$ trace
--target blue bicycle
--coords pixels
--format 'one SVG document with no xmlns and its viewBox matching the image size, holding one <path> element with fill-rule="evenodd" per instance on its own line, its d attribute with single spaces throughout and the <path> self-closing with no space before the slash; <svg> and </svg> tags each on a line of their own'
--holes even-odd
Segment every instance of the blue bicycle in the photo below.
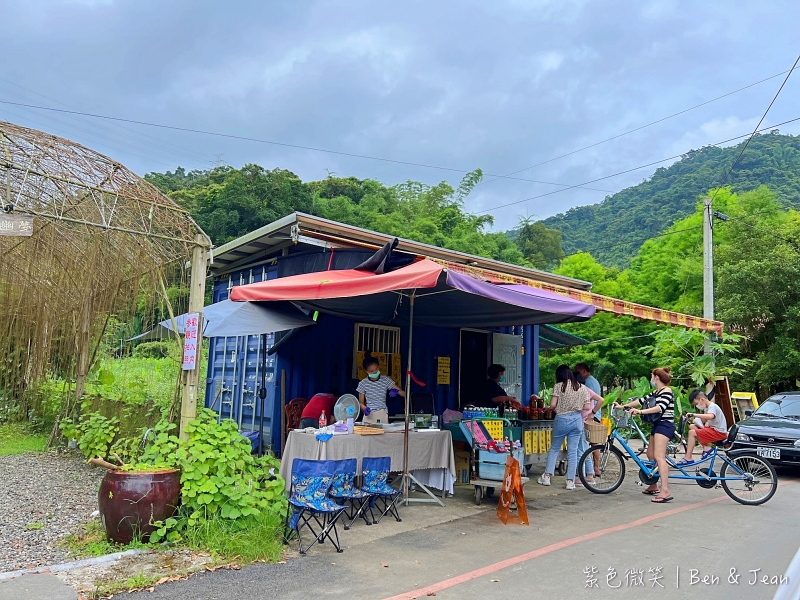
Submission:
<svg viewBox="0 0 800 600">
<path fill-rule="evenodd" d="M 728 450 L 729 445 L 726 440 L 712 445 L 712 450 L 702 459 L 685 464 L 678 465 L 670 456 L 666 456 L 668 465 L 680 473 L 669 474 L 670 479 L 695 481 L 701 488 L 710 489 L 720 485 L 733 500 L 746 505 L 759 505 L 768 501 L 774 494 L 777 488 L 777 474 L 769 462 L 759 457 Z M 659 478 L 658 468 L 655 462 L 642 458 L 628 445 L 624 436 L 617 431 L 629 427 L 629 414 L 621 409 L 613 409 L 612 414 L 613 428 L 605 443 L 591 446 L 580 458 L 577 471 L 586 489 L 598 494 L 608 494 L 619 488 L 625 476 L 625 460 L 633 460 L 639 468 L 638 476 L 641 482 L 648 486 L 655 484 Z M 595 451 L 599 451 L 600 475 L 595 472 L 594 481 L 588 481 L 584 473 L 584 461 L 591 460 Z M 616 441 L 620 444 L 627 455 L 615 446 Z M 719 467 L 719 475 L 714 468 Z"/>
</svg>

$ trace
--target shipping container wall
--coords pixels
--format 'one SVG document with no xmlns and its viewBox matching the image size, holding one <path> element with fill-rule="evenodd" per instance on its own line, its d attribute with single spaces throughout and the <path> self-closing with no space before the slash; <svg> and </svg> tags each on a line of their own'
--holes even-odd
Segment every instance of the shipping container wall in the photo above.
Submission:
<svg viewBox="0 0 800 600">
<path fill-rule="evenodd" d="M 259 395 L 263 374 L 267 396 L 264 402 L 264 436 L 265 450 L 270 447 L 276 391 L 275 365 L 277 356 L 266 355 L 266 369 L 264 369 L 264 340 L 268 351 L 275 343 L 275 334 L 268 334 L 265 339 L 259 335 L 222 338 L 212 338 L 208 340 L 209 356 L 206 386 L 206 406 L 216 411 L 220 418 L 233 418 L 243 432 L 259 430 L 261 410 Z M 215 280 L 212 298 L 214 303 L 228 299 L 231 287 L 276 278 L 277 267 L 267 265 L 241 271 Z"/>
</svg>

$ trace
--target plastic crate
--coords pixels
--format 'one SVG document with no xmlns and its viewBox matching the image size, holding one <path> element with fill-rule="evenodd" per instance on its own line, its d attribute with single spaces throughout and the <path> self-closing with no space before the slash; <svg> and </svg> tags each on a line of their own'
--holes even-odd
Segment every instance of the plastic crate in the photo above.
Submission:
<svg viewBox="0 0 800 600">
<path fill-rule="evenodd" d="M 530 429 L 523 432 L 523 443 L 525 454 L 535 454 L 539 453 L 539 431 L 535 429 Z"/>
<path fill-rule="evenodd" d="M 478 478 L 494 481 L 502 481 L 505 473 L 505 464 L 508 453 L 501 453 L 485 450 L 478 450 L 477 453 L 478 462 L 477 467 Z M 517 461 L 520 466 L 520 472 L 523 473 L 524 457 L 524 451 L 521 449 L 513 452 L 513 456 Z"/>
</svg>

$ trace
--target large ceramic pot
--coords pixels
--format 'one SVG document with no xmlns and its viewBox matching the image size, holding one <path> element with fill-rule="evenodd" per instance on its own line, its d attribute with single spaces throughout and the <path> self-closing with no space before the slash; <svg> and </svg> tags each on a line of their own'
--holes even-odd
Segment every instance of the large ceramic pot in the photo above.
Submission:
<svg viewBox="0 0 800 600">
<path fill-rule="evenodd" d="M 173 515 L 177 506 L 180 493 L 180 473 L 175 469 L 146 472 L 135 472 L 109 471 L 102 480 L 99 493 L 99 509 L 108 539 L 125 545 L 135 539 L 148 540 L 150 535 L 155 529 L 153 522 L 167 519 Z"/>
</svg>

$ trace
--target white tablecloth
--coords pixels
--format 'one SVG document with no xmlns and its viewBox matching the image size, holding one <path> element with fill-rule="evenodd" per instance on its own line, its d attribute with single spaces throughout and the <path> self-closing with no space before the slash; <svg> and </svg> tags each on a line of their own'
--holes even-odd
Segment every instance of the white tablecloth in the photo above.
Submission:
<svg viewBox="0 0 800 600">
<path fill-rule="evenodd" d="M 391 472 L 401 472 L 403 464 L 403 433 L 387 433 L 380 435 L 342 435 L 334 436 L 326 442 L 316 441 L 315 434 L 295 431 L 289 433 L 281 462 L 280 475 L 285 479 L 287 492 L 290 486 L 292 461 L 296 458 L 314 460 L 337 460 L 355 457 L 358 461 L 357 472 L 361 472 L 361 459 L 365 457 L 376 457 L 387 456 L 391 457 Z M 455 465 L 451 435 L 449 431 L 414 431 L 409 433 L 409 469 L 420 482 L 435 488 L 453 493 L 453 484 L 455 480 Z"/>
</svg>

